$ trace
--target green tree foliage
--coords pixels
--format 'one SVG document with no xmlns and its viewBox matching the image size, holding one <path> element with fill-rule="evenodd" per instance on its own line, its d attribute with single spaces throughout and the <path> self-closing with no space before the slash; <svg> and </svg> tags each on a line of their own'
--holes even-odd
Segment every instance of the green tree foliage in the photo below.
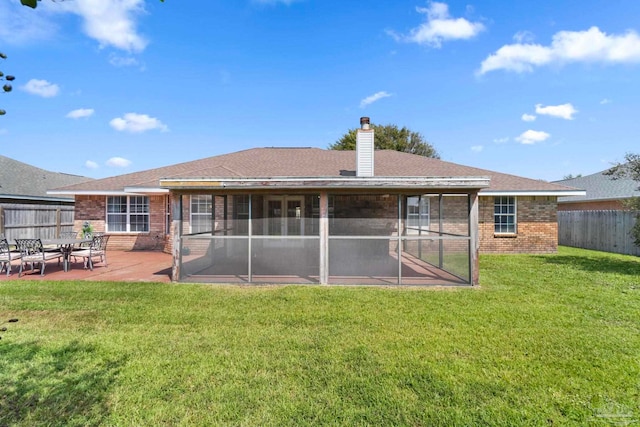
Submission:
<svg viewBox="0 0 640 427">
<path fill-rule="evenodd" d="M 624 177 L 629 178 L 639 183 L 638 189 L 640 189 L 640 154 L 628 153 L 625 156 L 625 162 L 617 164 L 604 173 L 611 176 L 614 180 Z M 624 202 L 625 208 L 635 211 L 636 222 L 631 232 L 635 245 L 640 247 L 640 197 L 634 197 Z"/>
<path fill-rule="evenodd" d="M 572 174 L 568 174 L 563 177 L 563 180 L 573 179 L 582 177 L 582 174 L 578 174 L 574 175 Z"/>
<path fill-rule="evenodd" d="M 5 81 L 9 82 L 14 81 L 15 77 L 11 75 L 5 75 L 0 69 L 0 81 Z M 12 91 L 12 85 L 9 83 L 5 83 L 2 87 L 2 89 L 3 93 L 7 93 Z M 0 52 L 0 59 L 6 59 L 7 57 L 4 53 Z M 5 115 L 6 113 L 5 109 L 0 109 L 0 116 Z"/>
<path fill-rule="evenodd" d="M 378 125 L 372 124 L 370 128 L 374 129 L 374 145 L 375 149 L 383 149 L 399 151 L 439 159 L 440 157 L 435 148 L 425 140 L 425 138 L 418 132 L 412 131 L 405 127 L 400 128 L 396 125 Z M 336 142 L 328 147 L 329 149 L 336 150 L 356 150 L 356 143 L 357 127 L 350 130 Z"/>
</svg>

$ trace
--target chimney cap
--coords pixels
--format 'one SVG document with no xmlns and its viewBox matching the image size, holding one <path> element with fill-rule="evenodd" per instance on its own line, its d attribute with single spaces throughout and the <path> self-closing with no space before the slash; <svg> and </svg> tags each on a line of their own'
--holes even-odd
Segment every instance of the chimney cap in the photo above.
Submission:
<svg viewBox="0 0 640 427">
<path fill-rule="evenodd" d="M 366 130 L 370 129 L 369 128 L 370 122 L 370 118 L 368 117 L 361 117 L 360 120 L 361 129 Z"/>
</svg>

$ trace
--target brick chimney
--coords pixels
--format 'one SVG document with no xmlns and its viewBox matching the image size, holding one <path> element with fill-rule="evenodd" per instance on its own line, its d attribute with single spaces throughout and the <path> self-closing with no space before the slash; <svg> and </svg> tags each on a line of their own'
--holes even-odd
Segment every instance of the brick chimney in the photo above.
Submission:
<svg viewBox="0 0 640 427">
<path fill-rule="evenodd" d="M 357 130 L 356 141 L 356 156 L 357 160 L 356 171 L 356 176 L 369 177 L 374 177 L 374 130 L 370 126 L 370 121 L 369 117 L 360 117 L 360 123 L 361 127 Z"/>
</svg>

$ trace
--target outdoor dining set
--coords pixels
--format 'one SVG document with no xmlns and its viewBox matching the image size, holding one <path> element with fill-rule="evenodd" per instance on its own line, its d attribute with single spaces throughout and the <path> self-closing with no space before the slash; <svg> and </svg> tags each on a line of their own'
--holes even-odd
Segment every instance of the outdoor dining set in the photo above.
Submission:
<svg viewBox="0 0 640 427">
<path fill-rule="evenodd" d="M 47 261 L 56 261 L 58 266 L 62 260 L 64 272 L 71 268 L 71 260 L 75 261 L 82 260 L 84 268 L 92 270 L 94 261 L 101 262 L 107 267 L 106 248 L 109 236 L 101 233 L 95 233 L 89 236 L 80 236 L 75 232 L 61 233 L 56 239 L 24 238 L 17 238 L 12 245 L 4 236 L 0 236 L 0 274 L 5 269 L 7 277 L 11 274 L 12 264 L 19 267 L 18 277 L 22 276 L 25 267 L 30 267 L 31 271 L 38 267 L 41 275 L 44 274 Z"/>
</svg>

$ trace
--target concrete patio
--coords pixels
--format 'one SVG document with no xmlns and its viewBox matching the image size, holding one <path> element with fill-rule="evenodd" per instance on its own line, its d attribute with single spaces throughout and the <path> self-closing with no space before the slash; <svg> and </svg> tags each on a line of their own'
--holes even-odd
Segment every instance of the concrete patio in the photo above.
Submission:
<svg viewBox="0 0 640 427">
<path fill-rule="evenodd" d="M 159 282 L 166 283 L 171 281 L 171 276 L 172 255 L 160 252 L 140 251 L 119 251 L 109 250 L 107 256 L 108 266 L 95 261 L 93 271 L 84 268 L 80 258 L 77 263 L 72 260 L 70 271 L 64 272 L 62 262 L 58 266 L 55 260 L 47 263 L 44 276 L 40 276 L 40 271 L 36 269 L 32 272 L 29 267 L 23 272 L 22 277 L 18 277 L 19 265 L 17 261 L 13 262 L 11 273 L 8 278 L 4 270 L 0 275 L 0 281 L 42 280 L 53 281 L 73 280 L 139 282 Z"/>
</svg>

